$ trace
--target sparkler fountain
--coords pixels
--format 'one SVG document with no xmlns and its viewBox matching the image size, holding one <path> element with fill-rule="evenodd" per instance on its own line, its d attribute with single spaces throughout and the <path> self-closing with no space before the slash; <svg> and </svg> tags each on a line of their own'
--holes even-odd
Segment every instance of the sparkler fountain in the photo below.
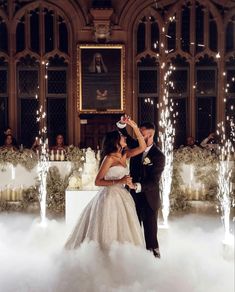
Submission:
<svg viewBox="0 0 235 292">
<path fill-rule="evenodd" d="M 47 193 L 46 186 L 47 176 L 49 168 L 49 163 L 48 144 L 48 140 L 46 137 L 47 132 L 46 121 L 46 112 L 45 114 L 42 104 L 36 112 L 37 116 L 37 121 L 39 124 L 39 138 L 36 138 L 38 142 L 39 146 L 39 151 L 38 164 L 37 168 L 39 181 L 39 193 L 40 209 L 41 221 L 40 225 L 44 227 L 47 225 L 46 214 L 46 201 Z M 42 65 L 45 65 L 45 71 L 46 73 L 48 63 L 42 62 Z M 47 79 L 47 73 L 44 78 Z M 38 99 L 38 95 L 36 95 L 36 99 Z"/>
<path fill-rule="evenodd" d="M 220 205 L 221 214 L 222 214 L 221 218 L 224 226 L 225 233 L 223 243 L 226 246 L 234 246 L 234 236 L 230 232 L 230 214 L 231 206 L 234 205 L 234 198 L 232 202 L 231 174 L 232 175 L 233 162 L 230 159 L 234 153 L 234 149 L 233 145 L 235 141 L 235 127 L 233 117 L 228 115 L 226 117 L 226 125 L 222 122 L 218 124 L 217 134 L 221 137 L 221 144 L 219 147 L 219 162 L 217 166 L 218 174 L 218 188 L 217 197 L 219 201 Z M 226 103 L 229 92 L 230 83 L 235 81 L 234 76 L 230 81 L 228 78 L 226 72 L 223 72 L 224 80 L 226 84 L 224 89 L 225 93 L 224 103 Z M 228 137 L 227 138 L 226 131 L 227 126 L 230 130 Z M 234 106 L 232 105 L 230 109 L 234 113 Z"/>
<path fill-rule="evenodd" d="M 159 136 L 162 146 L 162 150 L 165 156 L 165 167 L 161 179 L 161 194 L 163 209 L 162 207 L 163 223 L 163 227 L 168 229 L 168 219 L 170 208 L 170 202 L 169 197 L 171 189 L 172 178 L 173 168 L 173 148 L 175 133 L 175 129 L 172 122 L 172 115 L 174 119 L 178 113 L 174 114 L 173 109 L 174 104 L 172 99 L 169 100 L 169 94 L 168 90 L 169 86 L 173 87 L 173 83 L 168 80 L 174 68 L 171 64 L 169 70 L 165 73 L 164 78 L 164 85 L 163 83 L 164 88 L 163 103 L 160 103 L 157 107 L 161 109 L 160 114 L 160 120 L 159 124 L 162 130 L 159 132 Z M 165 64 L 161 67 L 164 68 Z"/>
<path fill-rule="evenodd" d="M 39 188 L 40 210 L 41 218 L 41 224 L 42 226 L 46 226 L 46 199 L 47 195 L 46 184 L 48 169 L 49 169 L 48 152 L 47 150 L 48 148 L 47 144 L 48 146 L 47 140 L 43 142 L 43 140 L 44 139 L 40 138 L 40 146 L 41 150 L 39 156 L 37 171 L 38 170 L 39 183 L 40 181 Z"/>
<path fill-rule="evenodd" d="M 232 163 L 230 160 L 231 155 L 234 153 L 234 149 L 231 140 L 226 138 L 224 122 L 220 122 L 218 125 L 217 135 L 218 133 L 221 137 L 221 145 L 219 148 L 219 161 L 217 166 L 218 172 L 218 190 L 217 195 L 220 205 L 222 215 L 221 217 L 224 225 L 225 235 L 223 242 L 226 245 L 234 245 L 234 236 L 230 232 L 230 210 L 232 203 L 231 197 L 230 196 L 232 191 L 230 186 L 231 186 Z M 229 128 L 233 129 L 233 122 L 231 119 L 230 123 L 231 127 Z M 234 132 L 231 136 L 234 137 Z"/>
</svg>

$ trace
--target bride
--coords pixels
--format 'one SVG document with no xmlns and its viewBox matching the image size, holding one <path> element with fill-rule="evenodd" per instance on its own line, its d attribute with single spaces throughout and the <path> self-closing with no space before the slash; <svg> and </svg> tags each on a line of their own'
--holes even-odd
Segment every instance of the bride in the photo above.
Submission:
<svg viewBox="0 0 235 292">
<path fill-rule="evenodd" d="M 65 249 L 77 249 L 83 241 L 97 241 L 102 249 L 109 248 L 111 244 L 115 241 L 122 243 L 128 242 L 135 245 L 141 246 L 145 245 L 139 221 L 137 216 L 134 202 L 130 193 L 125 188 L 126 184 L 130 188 L 134 188 L 126 162 L 127 158 L 135 156 L 143 152 L 146 148 L 146 144 L 136 124 L 133 120 L 129 119 L 125 122 L 132 127 L 139 142 L 139 147 L 132 149 L 126 149 L 126 138 L 117 131 L 113 131 L 106 134 L 103 141 L 103 148 L 101 154 L 101 165 L 95 180 L 95 185 L 104 187 L 88 204 L 82 213 L 73 231 L 69 237 L 65 245 Z"/>
</svg>

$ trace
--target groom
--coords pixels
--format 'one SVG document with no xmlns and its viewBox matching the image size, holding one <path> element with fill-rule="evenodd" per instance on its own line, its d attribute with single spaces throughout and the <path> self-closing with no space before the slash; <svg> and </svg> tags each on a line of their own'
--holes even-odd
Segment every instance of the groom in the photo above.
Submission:
<svg viewBox="0 0 235 292">
<path fill-rule="evenodd" d="M 157 236 L 157 221 L 158 213 L 161 203 L 160 201 L 159 186 L 161 176 L 165 163 L 165 156 L 156 145 L 154 142 L 155 126 L 149 122 L 145 122 L 140 125 L 140 130 L 145 140 L 147 147 L 143 153 L 131 158 L 130 161 L 130 174 L 132 178 L 135 189 L 130 191 L 135 202 L 138 217 L 141 225 L 143 224 L 146 244 L 146 248 L 151 251 L 152 251 L 155 257 L 160 258 L 159 246 Z M 138 146 L 138 141 L 134 139 L 127 133 L 125 120 L 129 117 L 125 116 L 117 123 L 118 130 L 128 139 L 126 140 L 128 148 L 134 148 Z"/>
</svg>

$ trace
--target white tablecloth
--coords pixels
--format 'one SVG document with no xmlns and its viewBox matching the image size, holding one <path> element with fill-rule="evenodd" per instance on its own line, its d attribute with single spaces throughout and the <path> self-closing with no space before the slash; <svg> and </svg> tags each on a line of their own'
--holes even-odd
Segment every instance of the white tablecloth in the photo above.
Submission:
<svg viewBox="0 0 235 292">
<path fill-rule="evenodd" d="M 91 190 L 93 191 L 87 190 L 66 190 L 65 207 L 65 214 L 66 224 L 70 230 L 72 230 L 82 212 L 88 203 L 98 192 L 98 190 Z"/>
</svg>

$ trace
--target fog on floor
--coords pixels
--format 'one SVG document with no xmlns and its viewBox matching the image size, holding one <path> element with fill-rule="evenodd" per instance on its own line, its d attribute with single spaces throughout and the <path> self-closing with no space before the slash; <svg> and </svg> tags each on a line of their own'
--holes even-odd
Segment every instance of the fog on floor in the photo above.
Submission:
<svg viewBox="0 0 235 292">
<path fill-rule="evenodd" d="M 162 260 L 155 259 L 151 253 L 128 244 L 122 245 L 114 243 L 108 252 L 102 252 L 96 243 L 92 242 L 83 244 L 78 250 L 70 251 L 64 251 L 63 246 L 69 232 L 63 220 L 59 221 L 50 220 L 46 228 L 40 227 L 39 220 L 31 215 L 0 214 L 0 292 L 7 292 L 19 291 L 26 292 L 76 292 L 110 292 L 114 291 L 123 292 L 148 292 L 152 291 L 169 292 L 234 292 L 234 250 L 230 247 L 225 247 L 222 243 L 224 232 L 220 217 L 215 215 L 209 216 L 195 214 L 173 217 L 170 221 L 170 228 L 166 230 L 159 229 L 159 238 Z"/>
</svg>

